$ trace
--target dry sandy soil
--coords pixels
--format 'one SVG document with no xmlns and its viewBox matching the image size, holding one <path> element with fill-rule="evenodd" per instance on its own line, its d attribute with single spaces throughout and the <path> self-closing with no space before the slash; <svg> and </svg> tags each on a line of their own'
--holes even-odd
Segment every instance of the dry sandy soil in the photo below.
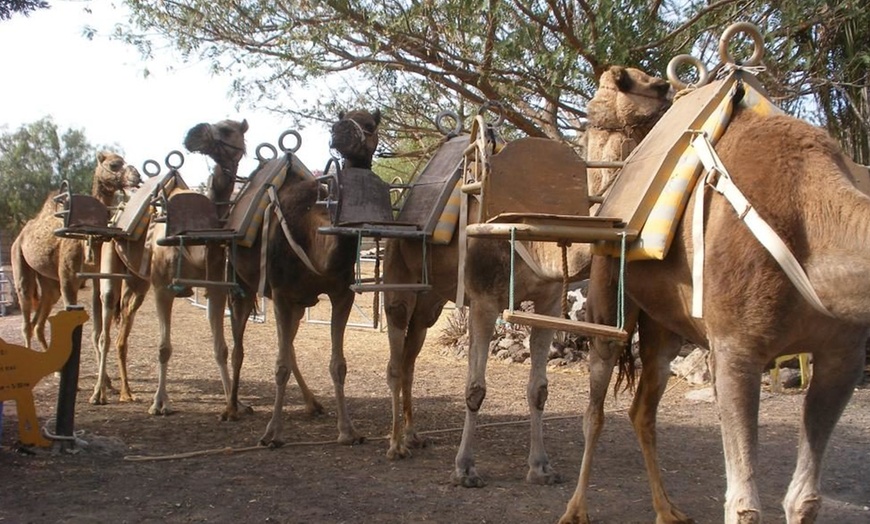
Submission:
<svg viewBox="0 0 870 524">
<path fill-rule="evenodd" d="M 88 403 L 96 368 L 89 340 L 90 322 L 85 328 L 75 427 L 87 443 L 77 454 L 55 454 L 43 449 L 27 455 L 16 450 L 17 418 L 14 404 L 7 403 L 0 456 L 0 523 L 51 522 L 264 522 L 319 523 L 418 522 L 509 523 L 556 522 L 575 487 L 583 444 L 580 416 L 588 400 L 586 370 L 581 366 L 551 370 L 546 441 L 552 463 L 568 480 L 556 486 L 535 486 L 524 483 L 528 437 L 524 386 L 529 366 L 490 361 L 482 422 L 492 425 L 478 430 L 477 465 L 489 484 L 483 489 L 454 488 L 449 481 L 464 414 L 463 392 L 466 364 L 441 349 L 432 335 L 417 365 L 416 402 L 420 429 L 430 431 L 431 445 L 403 461 L 386 459 L 390 409 L 384 373 L 388 352 L 386 334 L 372 329 L 349 329 L 347 339 L 349 406 L 357 428 L 370 438 L 366 444 L 350 447 L 336 446 L 335 404 L 328 372 L 328 328 L 322 324 L 304 323 L 298 338 L 299 362 L 308 382 L 325 406 L 328 414 L 313 419 L 304 413 L 297 390 L 292 386 L 285 410 L 287 447 L 234 453 L 223 452 L 170 460 L 142 460 L 199 451 L 246 448 L 255 445 L 265 428 L 272 408 L 275 331 L 272 320 L 249 326 L 241 395 L 256 411 L 237 422 L 218 421 L 223 401 L 204 311 L 183 300 L 177 300 L 169 388 L 175 415 L 152 418 L 146 413 L 156 385 L 157 333 L 153 302 L 147 300 L 132 334 L 130 373 L 138 402 L 93 406 Z M 659 420 L 661 463 L 672 498 L 699 522 L 720 522 L 725 480 L 715 405 L 686 400 L 690 385 L 676 380 L 664 397 Z M 621 523 L 654 521 L 641 456 L 625 412 L 628 395 L 608 399 L 609 416 L 595 462 L 590 516 L 597 522 Z M 870 523 L 870 389 L 859 388 L 842 418 L 829 448 L 822 488 L 825 498 L 820 523 Z M 793 468 L 802 393 L 766 395 L 761 408 L 761 486 L 766 522 L 784 522 L 780 504 Z M 53 427 L 58 379 L 51 375 L 35 388 L 41 421 Z M 0 319 L 0 336 L 11 342 L 20 340 L 18 315 Z M 116 357 L 112 354 L 109 373 L 115 378 Z"/>
</svg>

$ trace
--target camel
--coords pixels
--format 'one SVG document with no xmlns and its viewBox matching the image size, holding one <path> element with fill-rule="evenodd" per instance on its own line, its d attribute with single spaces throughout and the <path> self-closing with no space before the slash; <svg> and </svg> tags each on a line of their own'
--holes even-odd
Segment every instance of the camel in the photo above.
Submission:
<svg viewBox="0 0 870 524">
<path fill-rule="evenodd" d="M 50 447 L 51 442 L 41 435 L 32 390 L 43 377 L 62 368 L 69 358 L 72 351 L 72 338 L 73 330 L 87 321 L 88 315 L 82 308 L 60 312 L 48 318 L 51 328 L 51 341 L 44 352 L 35 351 L 28 348 L 6 343 L 0 338 L 0 401 L 15 400 L 17 409 L 19 422 L 19 438 L 23 444 Z"/>
<path fill-rule="evenodd" d="M 335 390 L 337 408 L 338 442 L 342 444 L 361 443 L 364 439 L 353 426 L 347 409 L 344 389 L 347 367 L 343 346 L 345 329 L 355 296 L 349 286 L 353 283 L 356 254 L 356 239 L 352 237 L 322 234 L 318 229 L 332 225 L 328 207 L 316 205 L 322 190 L 320 182 L 294 157 L 281 168 L 287 171 L 285 181 L 277 190 L 279 219 L 272 220 L 266 237 L 267 253 L 263 293 L 272 300 L 278 339 L 278 352 L 275 371 L 276 395 L 271 419 L 260 441 L 262 445 L 279 446 L 283 444 L 283 406 L 287 383 L 292 372 L 300 389 L 308 413 L 323 413 L 323 408 L 306 384 L 297 365 L 293 343 L 306 308 L 316 304 L 320 294 L 327 294 L 331 303 L 331 355 L 329 367 Z M 243 292 L 231 294 L 230 302 L 233 342 L 233 389 L 226 409 L 229 418 L 237 418 L 238 386 L 244 353 L 243 338 L 247 320 L 255 305 L 256 292 L 260 281 L 260 258 L 263 233 L 259 233 L 257 240 L 250 248 L 238 248 L 235 259 L 236 278 Z M 332 125 L 330 146 L 341 154 L 343 169 L 352 168 L 371 169 L 374 152 L 378 144 L 378 128 L 381 118 L 380 111 L 353 110 L 339 115 L 339 120 Z M 285 222 L 286 228 L 278 222 Z"/>
<path fill-rule="evenodd" d="M 47 198 L 39 214 L 27 222 L 11 246 L 11 255 L 14 279 L 23 318 L 22 333 L 26 347 L 30 348 L 34 330 L 43 349 L 47 347 L 44 331 L 44 325 L 54 305 L 61 296 L 65 307 L 77 303 L 79 290 L 84 282 L 77 276 L 80 271 L 92 271 L 95 266 L 93 252 L 99 252 L 99 244 L 89 246 L 83 241 L 55 236 L 54 231 L 63 226 L 63 220 L 55 216 L 57 192 L 53 192 Z M 92 196 L 108 207 L 114 205 L 119 193 L 139 185 L 141 180 L 138 170 L 125 162 L 122 156 L 108 151 L 98 152 L 93 181 Z M 95 351 L 98 346 L 95 337 L 94 344 Z M 95 300 L 94 307 L 99 307 Z"/>
<path fill-rule="evenodd" d="M 432 290 L 426 293 L 394 292 L 384 293 L 391 351 L 388 378 L 393 400 L 393 424 L 388 458 L 401 458 L 410 455 L 409 448 L 423 444 L 414 427 L 411 394 L 415 361 L 425 339 L 426 330 L 436 322 L 446 302 L 456 296 L 459 241 L 456 237 L 449 246 L 431 246 L 430 267 Z M 486 239 L 469 239 L 464 280 L 470 305 L 469 328 L 469 371 L 466 392 L 466 418 L 462 439 L 451 478 L 455 484 L 467 487 L 482 487 L 486 483 L 476 471 L 472 449 L 477 416 L 486 393 L 485 371 L 489 347 L 496 319 L 508 303 L 508 292 L 510 248 L 506 242 Z M 604 144 L 622 153 L 631 147 L 626 139 L 616 140 L 610 136 L 618 130 L 629 129 L 635 145 L 670 103 L 670 86 L 666 81 L 651 77 L 635 69 L 615 67 L 602 74 L 599 90 L 589 105 L 590 142 Z M 547 394 L 546 361 L 554 330 L 533 327 L 530 335 L 531 369 L 527 391 L 531 420 L 531 439 L 526 480 L 531 483 L 549 484 L 561 481 L 561 477 L 551 466 L 544 447 L 542 417 Z M 514 302 L 534 300 L 536 312 L 557 315 L 560 308 L 564 282 L 559 248 L 552 244 L 531 243 L 527 246 L 538 268 L 533 268 L 518 258 L 515 277 L 518 292 Z M 386 282 L 408 282 L 420 277 L 421 269 L 420 246 L 404 240 L 389 240 L 387 247 L 384 272 Z M 566 253 L 568 281 L 580 280 L 588 276 L 590 254 L 587 244 L 574 244 Z M 589 170 L 589 188 L 599 194 L 609 187 L 610 170 Z M 404 431 L 399 416 L 400 401 L 403 409 Z M 636 107 L 638 111 L 627 111 L 627 107 Z"/>
<path fill-rule="evenodd" d="M 709 190 L 704 197 L 704 255 L 702 317 L 693 317 L 693 256 L 699 245 L 693 238 L 693 219 L 682 219 L 665 259 L 629 261 L 626 269 L 627 325 L 638 324 L 642 370 L 629 414 L 643 452 L 657 523 L 693 522 L 671 502 L 663 486 L 656 450 L 656 411 L 670 374 L 669 366 L 684 338 L 710 349 L 715 392 L 720 416 L 727 482 L 723 520 L 727 523 L 758 523 L 763 519 L 756 481 L 759 397 L 762 371 L 776 356 L 808 351 L 813 352 L 814 374 L 806 394 L 795 470 L 783 503 L 787 523 L 814 523 L 822 503 L 820 479 L 823 456 L 832 431 L 862 374 L 870 314 L 866 281 L 870 198 L 856 188 L 849 174 L 850 162 L 826 133 L 789 115 L 762 116 L 744 107 L 735 107 L 730 124 L 714 148 L 731 179 L 752 206 L 738 211 L 717 191 Z M 590 402 L 584 418 L 585 451 L 576 490 L 559 523 L 587 522 L 587 498 L 593 454 L 604 423 L 603 405 L 614 365 L 627 355 L 623 346 L 595 339 L 590 356 Z M 755 212 L 773 228 L 803 268 L 820 303 L 811 304 L 747 227 L 744 217 Z M 592 263 L 587 315 L 594 322 L 613 324 L 618 313 L 615 260 L 595 255 Z M 697 192 L 689 200 L 687 209 L 695 209 Z"/>
<path fill-rule="evenodd" d="M 103 328 L 100 340 L 100 368 L 104 371 L 110 342 L 109 331 L 118 304 L 119 329 L 117 347 L 121 377 L 121 401 L 135 400 L 128 383 L 126 369 L 128 339 L 135 315 L 149 288 L 153 288 L 160 329 L 158 384 L 149 413 L 153 415 L 165 415 L 171 412 L 166 386 L 168 364 L 172 353 L 171 334 L 171 313 L 175 297 L 188 290 L 173 286 L 173 279 L 177 277 L 185 279 L 223 279 L 225 256 L 223 248 L 203 245 L 177 247 L 160 245 L 159 240 L 165 236 L 166 224 L 156 222 L 148 235 L 142 235 L 135 248 L 116 240 L 102 251 L 104 270 L 110 273 L 122 273 L 126 270 L 130 277 L 124 280 L 101 279 L 100 296 L 103 307 Z M 189 130 L 184 141 L 185 147 L 190 151 L 208 155 L 216 163 L 208 182 L 208 198 L 214 203 L 219 217 L 224 215 L 228 209 L 237 174 L 238 165 L 245 152 L 244 134 L 248 129 L 247 121 L 224 120 L 213 124 L 201 123 Z M 226 365 L 228 351 L 223 332 L 223 316 L 226 299 L 226 289 L 220 286 L 209 289 L 208 317 L 213 336 L 214 352 L 220 370 L 225 392 L 229 391 L 229 376 Z M 106 384 L 98 380 L 90 402 L 103 405 L 107 400 Z M 149 253 L 150 261 L 145 262 L 146 272 L 140 271 L 144 263 L 132 253 Z M 177 185 L 169 191 L 168 198 L 186 190 Z"/>
</svg>

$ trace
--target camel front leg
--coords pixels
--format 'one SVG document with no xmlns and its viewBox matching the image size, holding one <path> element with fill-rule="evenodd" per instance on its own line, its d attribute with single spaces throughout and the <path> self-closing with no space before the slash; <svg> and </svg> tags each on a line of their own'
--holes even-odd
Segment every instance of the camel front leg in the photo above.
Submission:
<svg viewBox="0 0 870 524">
<path fill-rule="evenodd" d="M 241 292 L 235 294 L 230 298 L 231 322 L 233 341 L 232 365 L 233 369 L 232 381 L 227 396 L 227 403 L 224 412 L 221 416 L 221 420 L 238 420 L 240 411 L 250 414 L 254 412 L 250 406 L 246 406 L 239 401 L 239 388 L 241 367 L 244 359 L 244 335 L 248 320 L 255 306 L 256 294 L 254 290 L 245 287 Z M 209 315 L 223 315 L 223 311 L 212 311 Z M 223 355 L 224 363 L 227 355 Z"/>
<path fill-rule="evenodd" d="M 762 520 L 762 510 L 754 475 L 757 466 L 758 418 L 761 376 L 764 364 L 744 355 L 754 352 L 732 341 L 726 341 L 711 337 L 712 367 L 716 397 L 719 410 L 726 470 L 727 486 L 724 508 L 724 524 L 759 524 Z"/>
<path fill-rule="evenodd" d="M 116 279 L 99 279 L 99 298 L 102 314 L 101 329 L 99 334 L 97 362 L 98 362 L 97 378 L 90 401 L 93 405 L 107 404 L 107 390 L 109 386 L 107 371 L 107 359 L 111 342 L 111 329 L 115 310 L 121 290 L 122 282 Z M 101 261 L 100 265 L 101 271 L 108 273 L 118 273 L 123 271 L 123 263 L 114 251 L 114 245 L 108 241 L 101 246 Z"/>
<path fill-rule="evenodd" d="M 805 400 L 796 467 L 783 503 L 788 524 L 814 523 L 822 504 L 820 481 L 823 457 L 832 432 L 862 375 L 865 356 L 865 340 L 861 339 L 839 351 L 830 347 L 814 354 L 813 375 Z"/>
<path fill-rule="evenodd" d="M 682 524 L 694 522 L 669 500 L 663 482 L 657 456 L 656 435 L 656 418 L 658 405 L 665 390 L 670 374 L 670 362 L 680 351 L 681 339 L 657 324 L 646 315 L 641 315 L 639 326 L 640 351 L 642 363 L 641 376 L 629 414 L 642 451 L 647 472 L 657 524 Z"/>
<path fill-rule="evenodd" d="M 174 294 L 167 288 L 155 287 L 154 292 L 156 309 L 160 332 L 159 358 L 158 365 L 158 384 L 151 407 L 149 409 L 149 415 L 168 415 L 172 412 L 167 391 L 167 382 L 168 366 L 173 350 L 171 340 L 171 317 L 174 300 Z"/>
<path fill-rule="evenodd" d="M 265 432 L 259 441 L 262 446 L 279 447 L 283 445 L 283 409 L 286 386 L 290 376 L 297 368 L 293 343 L 304 313 L 304 308 L 297 304 L 293 304 L 285 297 L 280 297 L 273 288 L 273 306 L 277 331 L 278 347 L 275 376 L 276 392 L 272 415 Z M 313 395 L 302 382 L 303 395 L 308 394 L 313 400 Z"/>
<path fill-rule="evenodd" d="M 589 355 L 589 381 L 590 385 L 589 402 L 583 420 L 584 448 L 580 471 L 575 491 L 567 505 L 565 512 L 559 520 L 559 524 L 588 524 L 588 494 L 595 451 L 605 423 L 604 405 L 614 369 L 621 354 L 630 349 L 626 344 L 618 341 L 596 337 L 591 339 Z M 591 322 L 614 325 L 617 317 L 617 289 L 615 283 L 610 280 L 608 267 L 610 263 L 607 258 L 595 257 L 592 264 L 592 275 L 589 283 L 586 306 L 586 319 Z M 627 311 L 626 320 L 626 329 L 629 333 L 633 332 L 637 320 L 638 312 L 636 308 L 632 308 Z"/>
<path fill-rule="evenodd" d="M 141 306 L 150 285 L 147 280 L 136 278 L 125 282 L 120 305 L 119 326 L 116 346 L 121 386 L 120 389 L 119 402 L 132 402 L 137 401 L 129 385 L 127 369 L 127 361 L 129 345 L 129 339 L 136 313 Z"/>
<path fill-rule="evenodd" d="M 533 484 L 549 485 L 563 482 L 561 475 L 552 468 L 544 446 L 543 423 L 543 414 L 548 395 L 547 365 L 550 345 L 554 335 L 554 330 L 532 327 L 530 337 L 530 350 L 531 366 L 527 390 L 527 399 L 530 416 L 530 449 L 528 459 L 529 469 L 526 476 L 526 481 Z"/>
<path fill-rule="evenodd" d="M 478 414 L 486 395 L 486 380 L 485 376 L 489 350 L 489 343 L 492 338 L 495 322 L 500 312 L 500 308 L 496 300 L 485 300 L 490 297 L 475 297 L 470 307 L 469 320 L 469 337 L 468 368 L 465 393 L 466 407 L 466 415 L 460 444 L 455 460 L 455 468 L 451 477 L 452 484 L 467 487 L 485 487 L 485 482 L 476 470 L 473 448 Z"/>
<path fill-rule="evenodd" d="M 330 332 L 331 338 L 331 346 L 330 373 L 333 383 L 336 396 L 337 410 L 337 422 L 339 433 L 337 443 L 345 445 L 362 444 L 366 440 L 354 427 L 348 411 L 345 392 L 344 390 L 347 372 L 347 364 L 344 352 L 344 335 L 347 323 L 354 301 L 354 293 L 348 289 L 344 289 L 340 292 L 330 296 L 332 308 Z"/>
</svg>

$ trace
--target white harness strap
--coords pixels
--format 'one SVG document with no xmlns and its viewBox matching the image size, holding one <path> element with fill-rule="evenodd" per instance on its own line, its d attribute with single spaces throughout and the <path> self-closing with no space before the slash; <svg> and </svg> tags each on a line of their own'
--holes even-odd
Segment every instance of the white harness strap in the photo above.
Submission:
<svg viewBox="0 0 870 524">
<path fill-rule="evenodd" d="M 704 224 L 703 218 L 704 190 L 708 185 L 724 196 L 736 211 L 739 217 L 784 270 L 788 278 L 814 309 L 828 316 L 833 316 L 820 300 L 802 267 L 779 236 L 760 216 L 736 186 L 708 139 L 705 133 L 699 132 L 691 142 L 707 171 L 698 182 L 695 191 L 695 206 L 693 214 L 693 288 L 692 315 L 696 318 L 702 318 L 704 248 L 703 244 Z"/>
<path fill-rule="evenodd" d="M 268 189 L 268 193 L 270 202 L 265 212 L 266 213 L 263 224 L 261 252 L 261 258 L 260 281 L 258 287 L 261 297 L 265 287 L 266 260 L 268 239 L 268 232 L 270 215 L 274 213 L 279 221 L 286 239 L 291 248 L 310 271 L 319 276 L 322 275 L 314 266 L 302 247 L 296 242 L 292 236 L 285 218 L 281 211 L 277 194 L 275 187 L 270 185 Z"/>
</svg>

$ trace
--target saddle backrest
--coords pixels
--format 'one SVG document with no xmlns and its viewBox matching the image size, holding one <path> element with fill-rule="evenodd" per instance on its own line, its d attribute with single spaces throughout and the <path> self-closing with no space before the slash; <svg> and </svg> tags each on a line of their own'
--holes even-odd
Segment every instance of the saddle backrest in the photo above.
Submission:
<svg viewBox="0 0 870 524">
<path fill-rule="evenodd" d="M 336 214 L 333 221 L 335 226 L 345 226 L 363 224 L 389 224 L 394 222 L 389 184 L 382 180 L 369 169 L 355 168 L 347 168 L 340 170 L 337 176 L 339 188 Z"/>
<path fill-rule="evenodd" d="M 569 145 L 549 139 L 528 137 L 510 142 L 489 159 L 489 172 L 483 179 L 483 211 L 482 220 L 487 221 L 503 213 L 528 213 L 558 215 L 589 216 L 586 164 Z"/>
<path fill-rule="evenodd" d="M 166 206 L 166 237 L 174 237 L 199 231 L 220 229 L 220 222 L 215 204 L 205 195 L 194 192 L 182 192 L 172 195 L 168 200 Z"/>
</svg>

